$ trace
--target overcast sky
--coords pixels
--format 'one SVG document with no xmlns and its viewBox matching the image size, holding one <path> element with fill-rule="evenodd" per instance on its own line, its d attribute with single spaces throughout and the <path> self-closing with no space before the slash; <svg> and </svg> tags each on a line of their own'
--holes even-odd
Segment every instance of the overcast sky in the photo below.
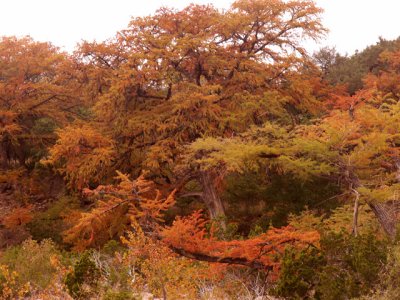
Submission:
<svg viewBox="0 0 400 300">
<path fill-rule="evenodd" d="M 227 8 L 233 2 L 229 0 L 126 0 L 2 0 L 0 6 L 0 35 L 32 36 L 35 40 L 48 41 L 69 51 L 81 40 L 96 40 L 101 41 L 113 36 L 115 32 L 126 27 L 131 17 L 149 15 L 161 6 L 170 6 L 181 8 L 191 3 L 213 3 L 216 7 Z M 353 53 L 356 49 L 361 50 L 368 45 L 376 42 L 379 36 L 390 39 L 400 36 L 400 16 L 399 18 L 400 1 L 394 0 L 316 0 L 317 4 L 326 10 L 323 16 L 323 23 L 330 31 L 326 40 L 320 45 L 308 45 L 309 49 L 314 50 L 326 45 L 336 46 L 337 50 L 342 53 Z"/>
</svg>

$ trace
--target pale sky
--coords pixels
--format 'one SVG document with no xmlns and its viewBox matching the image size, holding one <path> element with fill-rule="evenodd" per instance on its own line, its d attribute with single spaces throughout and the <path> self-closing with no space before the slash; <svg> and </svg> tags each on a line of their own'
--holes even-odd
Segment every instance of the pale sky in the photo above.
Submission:
<svg viewBox="0 0 400 300">
<path fill-rule="evenodd" d="M 113 36 L 117 31 L 126 28 L 132 16 L 142 16 L 151 14 L 161 6 L 166 6 L 182 8 L 192 2 L 202 4 L 211 3 L 220 8 L 227 8 L 234 1 L 228 0 L 144 0 L 140 1 L 132 0 L 0 0 L 0 36 L 9 35 L 23 36 L 28 35 L 39 41 L 48 41 L 69 51 L 73 50 L 76 44 L 82 40 L 94 40 L 101 41 Z M 342 53 L 353 53 L 356 49 L 361 50 L 367 46 L 376 42 L 379 36 L 390 39 L 400 36 L 400 1 L 394 0 L 316 0 L 318 6 L 324 8 L 323 23 L 330 31 L 328 37 L 319 45 L 307 45 L 312 52 L 324 45 L 336 46 L 337 50 Z"/>
</svg>

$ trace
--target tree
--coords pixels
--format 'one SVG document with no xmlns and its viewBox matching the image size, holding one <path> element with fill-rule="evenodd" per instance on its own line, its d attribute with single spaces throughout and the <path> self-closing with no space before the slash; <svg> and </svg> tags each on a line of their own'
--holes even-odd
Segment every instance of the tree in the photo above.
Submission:
<svg viewBox="0 0 400 300">
<path fill-rule="evenodd" d="M 356 51 L 356 53 L 352 55 L 341 55 L 337 53 L 334 48 L 323 48 L 313 56 L 316 62 L 320 67 L 323 72 L 325 80 L 336 86 L 345 85 L 347 91 L 350 95 L 354 95 L 358 91 L 364 88 L 364 84 L 363 80 L 368 73 L 378 74 L 380 71 L 385 69 L 385 62 L 379 59 L 382 53 L 395 51 L 399 49 L 399 39 L 391 40 L 386 40 L 380 37 L 377 43 L 374 45 L 369 46 L 361 51 Z"/>
<path fill-rule="evenodd" d="M 399 151 L 398 134 L 399 103 L 391 98 L 393 94 L 388 94 L 379 87 L 380 80 L 385 80 L 386 71 L 379 76 L 370 76 L 368 80 L 370 86 L 353 96 L 337 96 L 333 111 L 311 124 L 298 125 L 292 130 L 283 129 L 267 123 L 263 128 L 255 128 L 233 139 L 201 139 L 191 145 L 191 152 L 197 157 L 197 163 L 205 168 L 213 166 L 223 166 L 231 171 L 240 172 L 245 168 L 259 168 L 263 166 L 278 168 L 282 173 L 291 173 L 300 180 L 308 180 L 314 176 L 323 176 L 339 183 L 346 195 L 353 195 L 355 204 L 353 231 L 357 235 L 357 217 L 360 201 L 367 203 L 375 214 L 388 236 L 394 240 L 396 234 L 399 179 Z"/>
<path fill-rule="evenodd" d="M 397 104 L 383 111 L 381 106 L 376 107 L 369 102 L 364 102 L 359 105 L 355 112 L 341 111 L 335 112 L 312 130 L 308 129 L 302 137 L 305 143 L 309 143 L 313 140 L 320 144 L 325 148 L 323 153 L 324 157 L 313 151 L 308 153 L 318 157 L 335 168 L 334 176 L 349 193 L 354 195 L 355 206 L 353 231 L 357 235 L 357 214 L 359 201 L 364 201 L 371 207 L 387 234 L 393 239 L 396 234 L 396 223 L 393 214 L 385 203 L 396 200 L 396 194 L 399 187 L 397 180 L 398 175 L 397 160 L 399 148 L 396 142 L 398 131 L 397 125 L 398 109 Z M 371 102 L 377 99 L 371 98 Z"/>
<path fill-rule="evenodd" d="M 61 53 L 57 48 L 48 43 L 35 42 L 29 37 L 18 39 L 14 37 L 0 39 L 0 54 L 2 58 L 0 64 L 0 122 L 1 126 L 0 133 L 1 144 L 0 149 L 1 167 L 6 168 L 16 164 L 20 166 L 32 169 L 34 165 L 43 155 L 45 150 L 43 145 L 51 145 L 55 138 L 52 134 L 55 128 L 67 123 L 69 118 L 78 116 L 77 108 L 81 105 L 77 92 L 79 85 L 74 76 L 75 66 L 65 53 Z"/>
<path fill-rule="evenodd" d="M 90 74 L 96 74 L 89 84 L 96 90 L 88 91 L 96 100 L 95 111 L 102 131 L 114 139 L 118 150 L 111 168 L 138 175 L 141 169 L 148 169 L 158 182 L 183 189 L 188 181 L 197 181 L 203 191 L 202 198 L 213 217 L 224 214 L 224 209 L 214 184 L 217 172 L 207 172 L 189 169 L 175 172 L 176 164 L 186 145 L 203 136 L 232 136 L 247 129 L 252 124 L 260 124 L 268 119 L 279 119 L 297 122 L 296 114 L 314 110 L 318 101 L 310 90 L 304 90 L 295 72 L 307 65 L 307 53 L 301 45 L 302 39 L 318 39 L 325 31 L 318 18 L 321 11 L 312 1 L 250 1 L 242 0 L 235 2 L 228 11 L 220 11 L 210 5 L 191 5 L 180 11 L 164 8 L 159 10 L 152 16 L 133 19 L 127 29 L 118 33 L 114 40 L 103 44 L 82 44 L 80 55 Z"/>
<path fill-rule="evenodd" d="M 314 53 L 313 58 L 317 66 L 321 69 L 322 73 L 322 77 L 325 78 L 329 75 L 329 71 L 330 73 L 333 66 L 334 66 L 339 55 L 336 51 L 335 47 L 322 47 L 318 52 Z"/>
</svg>

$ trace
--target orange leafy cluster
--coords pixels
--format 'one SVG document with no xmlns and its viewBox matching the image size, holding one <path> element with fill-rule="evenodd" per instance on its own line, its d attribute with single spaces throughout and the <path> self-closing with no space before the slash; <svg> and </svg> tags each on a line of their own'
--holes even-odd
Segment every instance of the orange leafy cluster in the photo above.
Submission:
<svg viewBox="0 0 400 300">
<path fill-rule="evenodd" d="M 123 234 L 127 226 L 133 222 L 138 222 L 146 231 L 154 230 L 158 223 L 163 221 L 162 214 L 175 203 L 173 191 L 168 197 L 163 198 L 160 192 L 154 188 L 154 184 L 150 181 L 146 180 L 143 174 L 135 180 L 131 180 L 128 176 L 118 172 L 119 185 L 113 186 L 107 186 L 101 185 L 94 190 L 84 189 L 83 194 L 88 197 L 95 197 L 99 199 L 95 208 L 91 211 L 87 213 L 81 213 L 78 222 L 71 228 L 65 232 L 65 241 L 74 244 L 77 250 L 81 250 L 88 247 L 101 244 L 112 238 L 118 237 Z"/>
<path fill-rule="evenodd" d="M 162 234 L 163 241 L 169 245 L 176 252 L 187 257 L 212 262 L 242 265 L 260 269 L 265 269 L 272 270 L 274 275 L 278 273 L 280 265 L 279 257 L 289 245 L 296 248 L 302 248 L 311 245 L 317 245 L 320 238 L 318 231 L 301 232 L 290 226 L 279 228 L 272 228 L 265 233 L 251 239 L 226 241 L 219 240 L 214 237 L 212 231 L 208 233 L 205 226 L 207 222 L 203 217 L 199 210 L 190 216 L 183 218 L 178 218 L 171 227 L 163 227 Z"/>
<path fill-rule="evenodd" d="M 16 208 L 3 219 L 2 224 L 7 228 L 11 229 L 15 228 L 19 226 L 22 226 L 28 223 L 32 220 L 32 206 L 27 206 L 29 207 L 24 207 Z"/>
</svg>

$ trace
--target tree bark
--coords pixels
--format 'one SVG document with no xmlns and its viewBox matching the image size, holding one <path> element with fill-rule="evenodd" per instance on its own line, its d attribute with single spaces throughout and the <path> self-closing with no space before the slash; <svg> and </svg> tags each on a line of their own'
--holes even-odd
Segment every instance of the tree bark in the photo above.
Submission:
<svg viewBox="0 0 400 300">
<path fill-rule="evenodd" d="M 211 219 L 217 219 L 225 216 L 225 210 L 222 202 L 216 190 L 214 180 L 214 176 L 208 171 L 202 171 L 200 174 L 199 181 L 202 187 L 203 192 L 202 193 L 202 199 L 206 205 L 208 209 Z M 225 227 L 223 221 L 223 227 Z"/>
<path fill-rule="evenodd" d="M 390 202 L 384 203 L 377 203 L 369 202 L 368 204 L 374 213 L 385 232 L 389 237 L 390 239 L 394 240 L 396 237 L 397 231 L 397 225 L 396 208 L 394 204 L 395 203 Z"/>
</svg>

